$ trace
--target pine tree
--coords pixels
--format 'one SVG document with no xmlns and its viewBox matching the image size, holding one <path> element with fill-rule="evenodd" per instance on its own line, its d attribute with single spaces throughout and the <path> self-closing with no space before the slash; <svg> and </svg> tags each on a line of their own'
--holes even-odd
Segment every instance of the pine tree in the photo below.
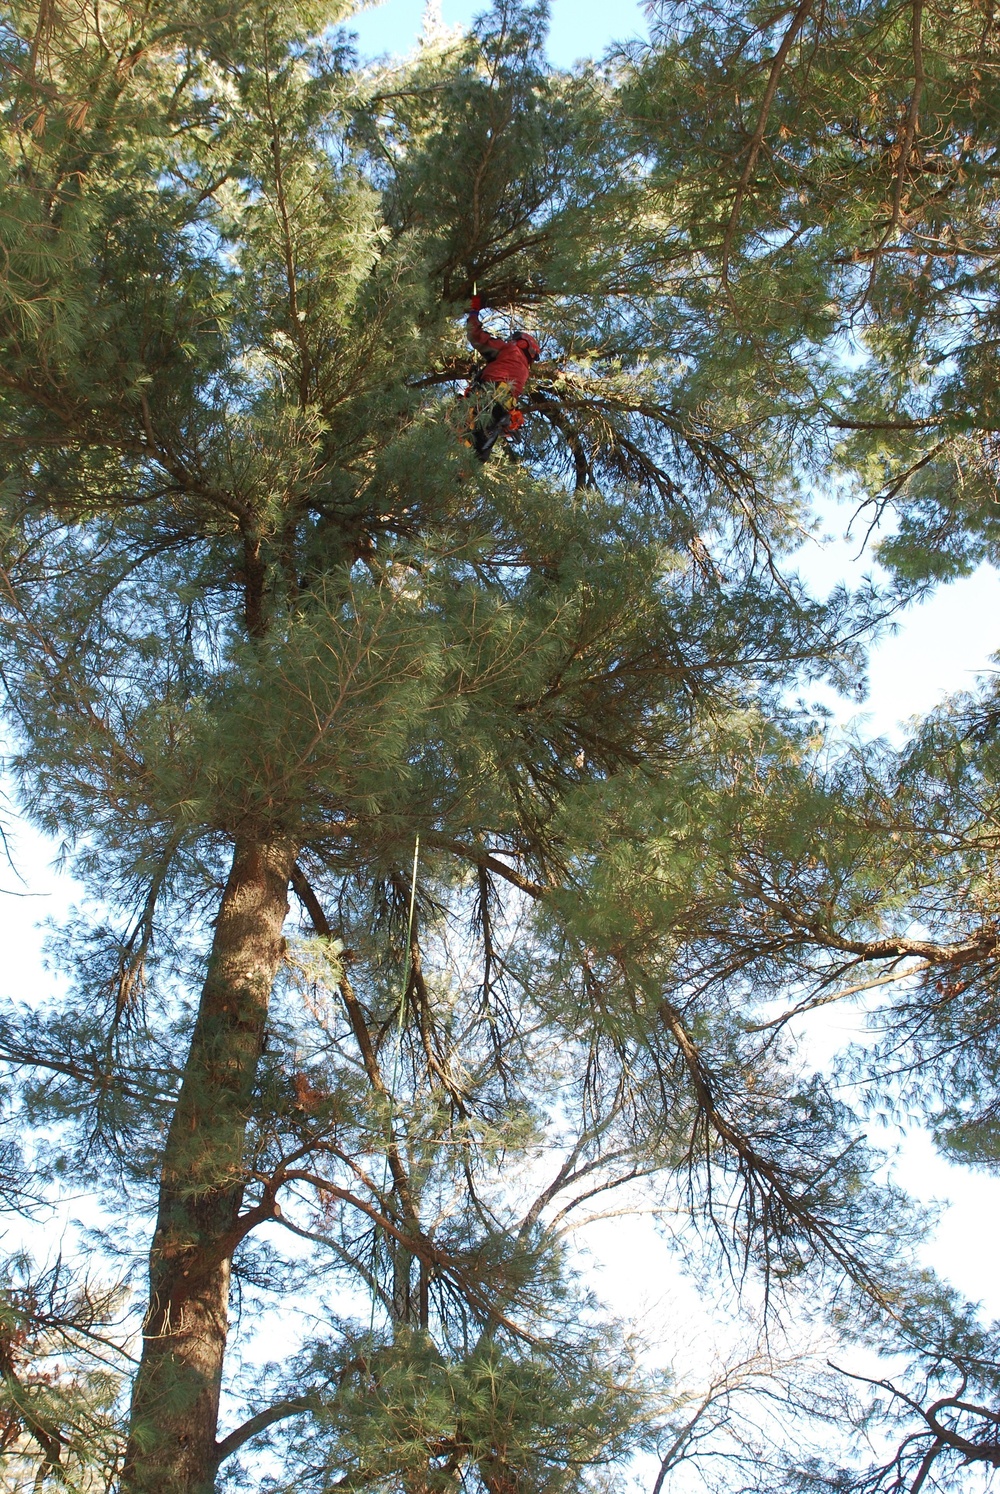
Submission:
<svg viewBox="0 0 1000 1494">
<path fill-rule="evenodd" d="M 887 529 L 878 557 L 910 588 L 963 574 L 996 553 L 995 358 L 997 213 L 993 163 L 1000 120 L 995 29 L 990 12 L 973 3 L 936 11 L 921 3 L 817 6 L 807 1 L 787 8 L 656 5 L 653 46 L 635 60 L 629 114 L 655 160 L 653 177 L 674 208 L 674 240 L 704 255 L 706 301 L 752 361 L 765 354 L 771 371 L 770 397 L 786 399 L 812 434 L 803 442 L 854 483 L 870 518 Z"/>
<path fill-rule="evenodd" d="M 702 259 L 673 253 L 643 144 L 604 72 L 553 73 L 543 62 L 545 8 L 502 1 L 469 38 L 429 41 L 409 64 L 382 74 L 354 66 L 336 0 L 192 9 L 173 1 L 101 13 L 19 4 L 3 39 L 6 73 L 3 238 L 4 673 L 14 766 L 27 813 L 68 843 L 107 916 L 68 928 L 61 957 L 75 981 L 64 1005 L 4 1017 L 0 1052 L 28 1081 L 16 1112 L 59 1136 L 53 1164 L 99 1190 L 114 1235 L 150 1222 L 149 1273 L 119 1486 L 124 1494 L 202 1494 L 245 1445 L 279 1449 L 276 1488 L 573 1490 L 655 1434 L 662 1402 L 631 1345 L 574 1278 L 566 1231 L 607 1196 L 636 1185 L 687 1206 L 744 1266 L 756 1262 L 773 1289 L 824 1269 L 878 1299 L 890 1214 L 844 1108 L 742 1018 L 742 1008 L 827 958 L 821 941 L 798 935 L 816 849 L 800 823 L 838 823 L 839 788 L 817 782 L 789 687 L 820 674 L 853 689 L 873 600 L 837 594 L 821 605 L 781 568 L 802 523 L 795 410 L 754 387 L 758 368 L 706 325 Z M 528 321 L 545 341 L 519 450 L 473 471 L 454 393 L 471 366 L 460 323 L 474 282 L 501 320 Z M 244 1422 L 219 1431 L 239 1395 L 228 1301 L 292 1303 L 309 1287 L 330 1321 L 249 1386 Z M 751 905 L 739 846 L 752 853 L 781 916 Z M 288 930 L 290 892 L 303 917 L 303 938 Z"/>
<path fill-rule="evenodd" d="M 774 374 L 768 397 L 786 402 L 815 478 L 841 482 L 865 523 L 883 531 L 876 553 L 903 597 L 997 559 L 996 322 L 998 75 L 994 17 L 976 4 L 933 11 L 917 1 L 903 6 L 658 7 L 655 45 L 633 59 L 630 117 L 649 143 L 658 190 L 679 207 L 675 238 L 704 255 L 707 301 L 751 364 L 763 354 Z M 819 999 L 868 993 L 874 1042 L 856 1064 L 875 1106 L 928 1123 L 944 1152 L 991 1172 L 997 1168 L 995 797 L 997 692 L 990 679 L 935 711 L 899 754 L 879 744 L 847 754 L 835 773 L 840 803 L 854 801 L 848 817 L 797 819 L 815 858 L 796 898 L 775 898 L 769 866 L 743 852 L 745 905 L 798 924 L 804 949 L 835 956 L 839 970 Z M 974 1470 L 996 1467 L 995 1331 L 936 1284 L 916 1281 L 873 1333 L 880 1349 L 903 1365 L 854 1408 L 857 1428 L 878 1422 L 893 1441 L 893 1456 L 878 1466 L 790 1470 L 789 1488 L 967 1488 Z"/>
</svg>

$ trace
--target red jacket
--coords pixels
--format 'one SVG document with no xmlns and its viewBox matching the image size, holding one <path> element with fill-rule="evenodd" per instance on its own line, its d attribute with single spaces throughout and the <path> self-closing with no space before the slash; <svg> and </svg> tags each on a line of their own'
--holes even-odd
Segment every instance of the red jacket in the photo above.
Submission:
<svg viewBox="0 0 1000 1494">
<path fill-rule="evenodd" d="M 531 363 L 525 352 L 513 342 L 494 337 L 483 329 L 477 312 L 471 312 L 467 321 L 467 334 L 470 342 L 475 349 L 485 355 L 488 361 L 480 376 L 482 382 L 499 384 L 505 382 L 511 385 L 515 395 L 520 395 L 530 375 Z"/>
</svg>

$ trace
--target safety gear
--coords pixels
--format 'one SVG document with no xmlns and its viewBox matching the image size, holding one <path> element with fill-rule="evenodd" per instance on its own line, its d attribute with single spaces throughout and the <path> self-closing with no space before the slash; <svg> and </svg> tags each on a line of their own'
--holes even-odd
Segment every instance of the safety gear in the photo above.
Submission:
<svg viewBox="0 0 1000 1494">
<path fill-rule="evenodd" d="M 482 306 L 482 299 L 478 294 L 474 293 L 471 298 L 471 312 L 478 313 Z"/>
<path fill-rule="evenodd" d="M 516 393 L 510 383 L 493 384 L 478 376 L 466 392 L 473 402 L 468 421 L 468 426 L 478 459 L 485 463 L 498 439 L 511 434 L 523 424 L 524 416 L 516 407 Z"/>
<path fill-rule="evenodd" d="M 510 383 L 516 397 L 522 392 L 531 372 L 531 366 L 540 353 L 538 342 L 527 333 L 516 334 L 520 341 L 514 339 L 506 340 L 492 336 L 482 326 L 477 311 L 473 310 L 467 320 L 467 334 L 473 347 L 488 360 L 478 376 L 482 382 L 490 384 Z"/>
<path fill-rule="evenodd" d="M 530 376 L 532 364 L 538 359 L 541 350 L 538 341 L 529 333 L 519 329 L 507 341 L 493 336 L 483 328 L 479 316 L 480 300 L 474 289 L 471 311 L 467 321 L 467 333 L 472 346 L 484 356 L 486 362 L 479 370 L 468 392 L 475 397 L 475 407 L 468 423 L 477 457 L 484 463 L 498 438 L 515 432 L 523 424 L 524 416 L 515 405 Z"/>
</svg>

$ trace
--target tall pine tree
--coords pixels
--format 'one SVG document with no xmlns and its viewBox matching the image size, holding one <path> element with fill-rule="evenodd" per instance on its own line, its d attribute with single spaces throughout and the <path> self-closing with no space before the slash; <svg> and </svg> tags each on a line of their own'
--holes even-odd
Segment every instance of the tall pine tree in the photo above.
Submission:
<svg viewBox="0 0 1000 1494">
<path fill-rule="evenodd" d="M 816 477 L 835 481 L 858 508 L 863 532 L 882 531 L 876 553 L 904 597 L 997 559 L 996 366 L 997 150 L 1000 106 L 996 21 L 988 5 L 811 5 L 780 8 L 655 6 L 654 44 L 633 56 L 629 114 L 654 159 L 650 180 L 675 208 L 674 242 L 704 257 L 706 299 L 749 364 L 765 356 L 772 378 L 768 398 L 786 403 Z M 813 822 L 815 897 L 775 900 L 769 869 L 756 867 L 744 887 L 745 902 L 798 920 L 804 942 L 835 955 L 846 997 L 868 990 L 875 1040 L 857 1065 L 875 1102 L 928 1123 L 946 1154 L 994 1173 L 997 1167 L 996 972 L 996 687 L 990 678 L 936 710 L 898 754 L 879 744 L 853 753 L 838 769 L 854 806 L 839 832 L 821 819 Z M 795 1470 L 791 1487 L 963 1488 L 998 1465 L 996 1331 L 936 1284 L 914 1281 L 873 1337 L 899 1364 L 856 1410 L 856 1426 L 881 1422 L 892 1439 L 890 1457 L 867 1468 Z"/>
<path fill-rule="evenodd" d="M 815 847 L 820 825 L 845 859 L 860 850 L 841 805 L 849 784 L 818 780 L 789 689 L 821 674 L 854 689 L 872 598 L 810 599 L 784 563 L 804 523 L 796 401 L 760 383 L 760 365 L 706 318 L 705 267 L 650 174 L 650 147 L 603 72 L 554 73 L 544 62 L 545 8 L 502 0 L 467 39 L 430 38 L 404 67 L 359 71 L 338 27 L 351 7 L 333 2 L 186 8 L 17 5 L 5 33 L 2 390 L 4 669 L 12 758 L 26 812 L 69 845 L 104 914 L 67 930 L 62 958 L 75 977 L 66 1002 L 4 1017 L 0 1051 L 22 1080 L 17 1116 L 48 1128 L 50 1166 L 98 1190 L 113 1239 L 148 1220 L 149 1271 L 118 1486 L 127 1494 L 204 1494 L 246 1446 L 280 1450 L 273 1488 L 572 1490 L 655 1435 L 663 1405 L 628 1341 L 575 1280 L 566 1232 L 620 1188 L 689 1208 L 727 1252 L 777 1286 L 825 1269 L 881 1302 L 888 1199 L 866 1187 L 869 1165 L 846 1111 L 817 1079 L 802 1084 L 772 1035 L 742 1020 L 744 1005 L 831 963 L 808 918 L 824 890 Z M 461 322 L 474 283 L 504 326 L 528 322 L 543 342 L 521 443 L 480 470 L 465 445 L 456 387 L 472 368 Z M 322 1325 L 246 1388 L 229 1319 L 234 1290 L 255 1314 L 310 1289 Z M 38 1447 L 38 1479 L 69 1466 L 90 1434 L 55 1405 L 33 1423 L 16 1384 L 40 1385 L 11 1354 L 11 1433 Z M 871 927 L 879 869 L 865 865 L 848 921 Z M 102 1320 L 90 1300 L 62 1312 L 67 1335 Z"/>
</svg>

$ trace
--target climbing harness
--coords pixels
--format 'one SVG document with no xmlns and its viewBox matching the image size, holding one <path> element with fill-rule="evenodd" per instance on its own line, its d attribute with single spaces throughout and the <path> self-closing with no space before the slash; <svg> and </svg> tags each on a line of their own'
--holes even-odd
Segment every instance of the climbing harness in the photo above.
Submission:
<svg viewBox="0 0 1000 1494">
<path fill-rule="evenodd" d="M 462 397 L 468 398 L 471 405 L 466 423 L 467 443 L 473 445 L 478 459 L 485 463 L 498 438 L 510 436 L 523 425 L 524 416 L 517 406 L 517 396 L 509 383 L 489 383 L 477 375 Z"/>
</svg>

